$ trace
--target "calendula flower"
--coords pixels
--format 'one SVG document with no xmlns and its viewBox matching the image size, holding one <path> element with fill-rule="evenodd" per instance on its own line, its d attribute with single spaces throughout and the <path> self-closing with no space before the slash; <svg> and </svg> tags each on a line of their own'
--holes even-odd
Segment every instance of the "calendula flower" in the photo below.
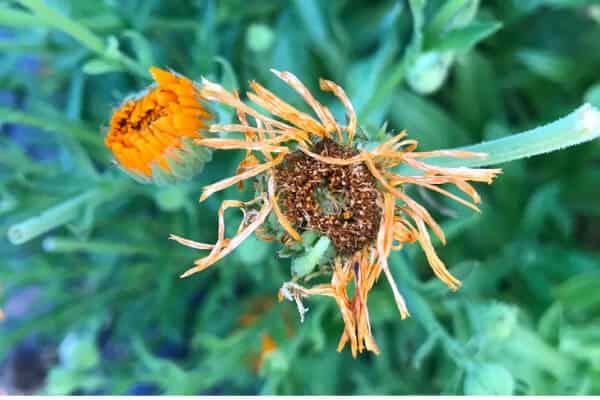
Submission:
<svg viewBox="0 0 600 400">
<path fill-rule="evenodd" d="M 210 158 L 210 153 L 207 149 L 194 145 L 193 140 L 201 137 L 200 132 L 206 128 L 211 116 L 203 104 L 198 89 L 192 80 L 172 72 L 153 67 L 149 71 L 156 82 L 140 94 L 125 100 L 112 116 L 105 144 L 112 152 L 119 166 L 134 177 L 143 182 L 153 181 L 160 184 L 174 181 L 180 178 L 187 178 L 199 171 Z"/>
<path fill-rule="evenodd" d="M 255 181 L 256 197 L 251 201 L 225 200 L 218 211 L 218 238 L 215 244 L 198 243 L 172 234 L 170 238 L 190 247 L 210 251 L 207 255 L 195 261 L 195 265 L 184 273 L 185 277 L 208 268 L 231 252 L 253 233 L 264 240 L 280 240 L 289 251 L 301 247 L 311 232 L 328 238 L 332 246 L 327 263 L 315 275 L 330 274 L 331 282 L 307 287 L 300 284 L 300 277 L 307 283 L 314 274 L 296 277 L 282 286 L 279 296 L 296 302 L 302 318 L 305 310 L 303 299 L 310 296 L 325 296 L 333 298 L 339 307 L 345 326 L 338 348 L 339 352 L 348 342 L 353 356 L 365 350 L 379 353 L 372 334 L 367 304 L 368 294 L 382 272 L 388 281 L 402 320 L 410 314 L 391 274 L 387 259 L 392 250 L 397 250 L 409 243 L 419 243 L 434 273 L 454 291 L 461 284 L 447 269 L 436 253 L 431 240 L 430 231 L 445 244 L 445 239 L 441 228 L 426 209 L 405 192 L 407 185 L 414 185 L 440 193 L 475 210 L 480 198 L 469 182 L 491 183 L 500 169 L 444 168 L 428 164 L 423 160 L 432 157 L 482 157 L 486 155 L 459 151 L 416 152 L 417 142 L 406 138 L 405 131 L 392 136 L 367 137 L 358 131 L 354 109 L 342 88 L 328 80 L 320 80 L 321 89 L 334 94 L 346 109 L 346 124 L 336 121 L 329 109 L 318 102 L 304 85 L 292 73 L 272 71 L 299 94 L 314 112 L 316 118 L 293 107 L 256 82 L 251 82 L 247 98 L 269 114 L 261 112 L 241 101 L 237 94 L 207 80 L 202 81 L 200 93 L 203 98 L 235 108 L 239 124 L 212 124 L 209 129 L 213 133 L 238 132 L 244 136 L 237 138 L 202 138 L 194 141 L 198 144 L 209 148 L 246 150 L 246 154 L 235 175 L 205 187 L 202 192 L 201 201 L 216 192 L 250 179 Z M 226 238 L 224 212 L 230 208 L 238 208 L 244 215 L 234 237 Z M 407 177 L 393 171 L 400 165 L 411 167 L 416 173 Z M 440 186 L 452 184 L 467 196 L 468 200 L 451 193 Z M 348 286 L 353 281 L 354 295 L 348 296 Z"/>
</svg>

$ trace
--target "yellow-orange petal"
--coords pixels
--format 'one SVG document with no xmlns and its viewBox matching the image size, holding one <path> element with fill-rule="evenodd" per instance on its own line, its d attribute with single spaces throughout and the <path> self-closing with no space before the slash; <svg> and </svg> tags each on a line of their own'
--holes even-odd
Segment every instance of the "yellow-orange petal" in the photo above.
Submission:
<svg viewBox="0 0 600 400">
<path fill-rule="evenodd" d="M 105 141 L 106 146 L 111 150 L 116 160 L 123 169 L 135 176 L 145 179 L 153 179 L 156 171 L 160 171 L 163 177 L 179 177 L 172 166 L 185 161 L 180 157 L 173 158 L 173 154 L 181 154 L 171 150 L 184 148 L 188 146 L 196 146 L 191 139 L 201 137 L 200 130 L 206 127 L 211 116 L 208 110 L 203 106 L 199 92 L 191 80 L 169 71 L 153 67 L 148 70 L 156 82 L 140 96 L 127 100 L 113 113 Z M 198 157 L 197 151 L 183 151 L 191 157 Z M 196 165 L 203 165 L 199 160 L 190 160 Z M 181 171 L 189 172 L 190 168 L 180 168 Z"/>
</svg>

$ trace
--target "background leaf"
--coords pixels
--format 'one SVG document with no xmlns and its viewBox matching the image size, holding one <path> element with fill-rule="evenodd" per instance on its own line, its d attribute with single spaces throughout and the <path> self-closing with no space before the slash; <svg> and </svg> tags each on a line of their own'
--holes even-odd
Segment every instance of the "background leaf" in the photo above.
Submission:
<svg viewBox="0 0 600 400">
<path fill-rule="evenodd" d="M 0 326 L 0 394 L 276 394 L 280 395 L 377 394 L 600 394 L 599 338 L 600 300 L 597 296 L 600 270 L 600 141 L 501 165 L 504 172 L 491 186 L 475 185 L 482 198 L 480 214 L 475 215 L 438 197 L 407 188 L 439 220 L 448 236 L 448 245 L 435 244 L 442 260 L 464 282 L 458 293 L 451 292 L 434 278 L 418 245 L 408 244 L 390 258 L 390 267 L 412 315 L 401 322 L 385 280 L 378 281 L 368 299 L 371 325 L 382 354 L 357 357 L 335 351 L 343 326 L 336 303 L 329 299 L 307 298 L 305 321 L 300 323 L 295 304 L 277 301 L 277 292 L 304 252 L 311 253 L 313 242 L 280 258 L 275 244 L 254 237 L 212 268 L 182 281 L 178 276 L 204 254 L 167 240 L 170 232 L 207 243 L 216 240 L 216 211 L 222 199 L 250 199 L 254 188 L 228 190 L 198 204 L 201 187 L 234 173 L 242 153 L 215 151 L 201 173 L 183 185 L 159 187 L 135 183 L 114 164 L 102 141 L 114 107 L 151 83 L 146 68 L 152 64 L 177 71 L 197 81 L 204 76 L 243 93 L 253 79 L 308 113 L 310 109 L 268 69 L 291 70 L 342 121 L 345 113 L 333 96 L 318 90 L 318 78 L 332 79 L 344 87 L 359 115 L 359 125 L 372 134 L 385 122 L 390 131 L 406 130 L 423 151 L 464 146 L 542 126 L 573 111 L 586 101 L 599 107 L 600 29 L 597 0 L 547 0 L 499 1 L 451 0 L 306 1 L 302 0 L 125 0 L 121 1 L 13 0 L 0 4 L 0 304 L 4 318 Z M 35 237 L 18 247 L 7 240 L 10 229 L 85 193 L 84 199 L 36 231 Z M 231 110 L 217 109 L 223 123 L 233 118 Z M 235 229 L 236 215 L 231 216 L 225 230 Z"/>
</svg>

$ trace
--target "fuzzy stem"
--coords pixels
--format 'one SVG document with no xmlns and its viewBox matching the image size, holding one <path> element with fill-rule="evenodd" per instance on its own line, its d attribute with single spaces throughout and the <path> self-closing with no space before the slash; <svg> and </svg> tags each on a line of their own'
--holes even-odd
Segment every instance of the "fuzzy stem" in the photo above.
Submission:
<svg viewBox="0 0 600 400">
<path fill-rule="evenodd" d="M 441 158 L 433 163 L 443 166 L 456 166 L 475 167 L 493 165 L 542 154 L 554 151 L 593 140 L 600 136 L 600 111 L 592 105 L 586 103 L 568 115 L 549 124 L 507 137 L 461 148 L 458 150 L 486 153 L 488 157 L 479 159 L 475 158 L 464 160 Z"/>
<path fill-rule="evenodd" d="M 494 165 L 555 151 L 592 140 L 600 137 L 600 111 L 592 105 L 586 103 L 568 115 L 553 122 L 524 132 L 499 139 L 459 148 L 451 150 L 467 151 L 484 153 L 488 156 L 484 158 L 475 157 L 469 158 L 438 157 L 427 159 L 428 164 L 444 167 L 477 167 Z M 394 172 L 404 175 L 413 172 L 412 168 L 402 165 Z"/>
<path fill-rule="evenodd" d="M 43 249 L 47 252 L 58 253 L 85 252 L 103 254 L 121 254 L 125 255 L 138 254 L 155 254 L 156 252 L 151 248 L 147 248 L 139 246 L 135 246 L 128 244 L 103 241 L 84 241 L 66 237 L 49 237 L 43 240 L 42 245 Z"/>
<path fill-rule="evenodd" d="M 67 224 L 81 215 L 82 208 L 87 205 L 97 205 L 111 198 L 122 190 L 119 186 L 107 188 L 100 187 L 91 189 L 62 203 L 48 209 L 38 215 L 11 226 L 8 230 L 8 238 L 11 243 L 15 245 L 20 245 L 45 233 L 57 227 Z"/>
<path fill-rule="evenodd" d="M 59 226 L 66 224 L 77 216 L 81 206 L 94 197 L 98 195 L 97 190 L 90 190 L 56 206 L 48 209 L 39 215 L 28 219 L 20 223 L 11 226 L 8 231 L 8 238 L 11 243 L 15 245 L 20 245 L 38 236 Z"/>
</svg>

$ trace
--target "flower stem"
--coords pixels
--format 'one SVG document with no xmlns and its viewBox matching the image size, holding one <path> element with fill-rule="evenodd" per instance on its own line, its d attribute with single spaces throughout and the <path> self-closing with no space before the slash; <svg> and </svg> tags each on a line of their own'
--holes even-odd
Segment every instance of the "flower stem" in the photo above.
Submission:
<svg viewBox="0 0 600 400">
<path fill-rule="evenodd" d="M 62 203 L 50 208 L 38 215 L 11 226 L 8 230 L 8 238 L 11 243 L 15 245 L 19 245 L 27 242 L 55 228 L 68 223 L 72 221 L 81 215 L 82 208 L 87 205 L 97 205 L 112 197 L 121 190 L 118 186 L 113 187 L 100 187 L 89 190 Z"/>
<path fill-rule="evenodd" d="M 45 238 L 42 243 L 42 247 L 46 252 L 59 253 L 83 252 L 103 254 L 121 254 L 125 255 L 138 254 L 155 254 L 156 252 L 151 248 L 136 246 L 124 243 L 119 243 L 104 241 L 84 241 L 67 237 L 56 237 L 55 236 Z"/>
<path fill-rule="evenodd" d="M 600 137 L 600 111 L 590 104 L 586 103 L 568 115 L 553 122 L 524 132 L 499 139 L 454 149 L 455 150 L 485 153 L 487 157 L 460 158 L 448 157 L 440 157 L 427 159 L 428 164 L 445 167 L 477 167 L 494 165 L 555 151 L 592 140 Z M 411 173 L 411 168 L 401 165 L 395 172 L 401 174 Z"/>
<path fill-rule="evenodd" d="M 39 215 L 28 219 L 20 223 L 11 226 L 8 231 L 8 239 L 12 244 L 19 245 L 24 243 L 44 233 L 69 222 L 77 216 L 81 206 L 97 195 L 97 190 L 90 190 L 66 201 L 45 211 Z"/>
<path fill-rule="evenodd" d="M 396 65 L 387 78 L 381 85 L 373 96 L 368 101 L 362 110 L 359 111 L 358 119 L 361 121 L 366 120 L 369 115 L 387 98 L 394 89 L 404 78 L 406 68 L 404 63 Z"/>
<path fill-rule="evenodd" d="M 60 29 L 74 38 L 90 49 L 98 53 L 104 52 L 105 48 L 103 40 L 86 28 L 73 20 L 54 11 L 40 0 L 19 0 L 20 4 L 34 12 L 38 16 L 43 18 L 49 24 L 56 28 Z"/>
<path fill-rule="evenodd" d="M 20 4 L 33 12 L 33 14 L 43 19 L 45 23 L 52 27 L 60 30 L 69 35 L 89 49 L 108 61 L 115 61 L 119 63 L 135 75 L 145 79 L 149 78 L 144 68 L 137 62 L 123 54 L 117 49 L 111 53 L 108 48 L 103 38 L 97 35 L 87 28 L 74 20 L 57 12 L 40 0 L 19 0 Z"/>
<path fill-rule="evenodd" d="M 469 167 L 474 167 L 498 164 L 529 157 L 554 151 L 596 139 L 600 136 L 600 110 L 587 103 L 568 115 L 554 122 L 522 133 L 491 141 L 465 147 L 459 150 L 487 153 L 488 157 L 480 159 L 459 160 L 453 159 L 440 159 L 436 164 L 445 166 L 458 165 Z"/>
</svg>

